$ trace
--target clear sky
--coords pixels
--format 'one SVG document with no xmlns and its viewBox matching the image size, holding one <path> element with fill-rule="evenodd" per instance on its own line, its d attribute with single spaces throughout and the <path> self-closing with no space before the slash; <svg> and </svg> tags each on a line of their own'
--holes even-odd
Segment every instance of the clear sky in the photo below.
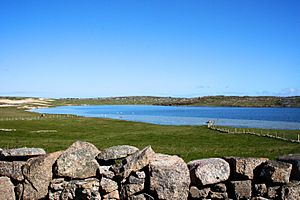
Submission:
<svg viewBox="0 0 300 200">
<path fill-rule="evenodd" d="M 300 0 L 134 0 L 0 0 L 0 96 L 72 97 L 95 97 L 141 95 L 170 96 L 190 97 L 212 95 L 270 95 L 283 96 L 300 95 Z"/>
</svg>

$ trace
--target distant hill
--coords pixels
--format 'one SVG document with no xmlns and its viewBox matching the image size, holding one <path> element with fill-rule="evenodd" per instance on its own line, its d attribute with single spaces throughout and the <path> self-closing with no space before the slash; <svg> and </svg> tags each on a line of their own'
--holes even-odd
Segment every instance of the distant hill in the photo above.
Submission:
<svg viewBox="0 0 300 200">
<path fill-rule="evenodd" d="M 188 106 L 217 106 L 240 107 L 300 107 L 300 96 L 285 97 L 265 96 L 210 96 L 191 98 L 183 98 L 165 97 L 143 96 L 126 96 L 124 97 L 96 98 L 72 98 L 56 99 L 53 103 L 57 105 L 79 105 L 88 104 L 92 105 L 115 104 L 143 104 L 154 105 L 175 106 L 179 106 L 183 105 Z"/>
<path fill-rule="evenodd" d="M 185 105 L 211 106 L 220 106 L 241 107 L 300 107 L 300 98 L 299 96 L 291 97 L 280 97 L 260 96 L 206 96 L 208 97 L 190 98 L 190 102 L 187 102 Z M 179 102 L 178 106 L 179 105 L 184 105 L 184 103 Z"/>
<path fill-rule="evenodd" d="M 71 98 L 51 99 L 41 98 L 19 97 L 0 97 L 0 107 L 14 106 L 26 108 L 35 107 L 47 107 L 51 106 L 72 105 L 130 105 L 128 104 L 137 105 L 152 105 L 175 106 L 216 106 L 239 107 L 300 107 L 300 96 L 285 97 L 265 96 L 210 96 L 191 98 L 160 97 L 150 96 L 125 96 L 123 97 L 92 98 Z"/>
</svg>

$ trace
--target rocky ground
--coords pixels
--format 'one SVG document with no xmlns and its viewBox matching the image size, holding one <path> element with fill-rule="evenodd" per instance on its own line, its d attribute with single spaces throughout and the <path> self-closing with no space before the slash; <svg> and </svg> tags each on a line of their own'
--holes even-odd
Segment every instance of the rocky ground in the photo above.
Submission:
<svg viewBox="0 0 300 200">
<path fill-rule="evenodd" d="M 230 157 L 220 158 L 211 158 L 195 160 L 185 163 L 181 157 L 157 153 L 149 146 L 141 150 L 135 147 L 126 145 L 115 146 L 101 150 L 97 149 L 92 143 L 77 141 L 65 150 L 47 154 L 43 149 L 35 148 L 7 149 L 0 149 L 0 200 L 10 200 L 21 199 L 25 200 L 44 199 L 58 200 L 63 199 L 91 199 L 95 200 L 122 199 L 140 200 L 153 199 L 163 200 L 204 199 L 284 199 L 295 200 L 300 199 L 300 155 L 291 155 L 283 156 L 274 161 L 263 158 Z"/>
</svg>

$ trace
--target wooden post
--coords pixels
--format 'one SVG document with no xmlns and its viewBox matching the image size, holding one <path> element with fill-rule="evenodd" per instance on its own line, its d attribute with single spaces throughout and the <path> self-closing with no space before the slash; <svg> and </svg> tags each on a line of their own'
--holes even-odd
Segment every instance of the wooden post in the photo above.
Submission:
<svg viewBox="0 0 300 200">
<path fill-rule="evenodd" d="M 298 142 L 300 142 L 300 134 L 298 134 Z"/>
</svg>

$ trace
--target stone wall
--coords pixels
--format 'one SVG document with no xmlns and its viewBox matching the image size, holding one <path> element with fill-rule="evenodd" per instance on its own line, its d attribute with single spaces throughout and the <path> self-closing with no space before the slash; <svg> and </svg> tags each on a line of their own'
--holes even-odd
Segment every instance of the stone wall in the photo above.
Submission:
<svg viewBox="0 0 300 200">
<path fill-rule="evenodd" d="M 272 161 L 265 158 L 248 158 L 234 157 L 199 159 L 186 163 L 180 157 L 156 153 L 148 146 L 141 150 L 135 147 L 126 145 L 111 147 L 100 151 L 92 143 L 77 141 L 65 150 L 47 154 L 43 149 L 33 148 L 7 149 L 0 149 L 0 200 L 30 200 L 45 199 L 56 200 L 81 199 L 106 200 L 111 199 L 148 200 L 159 199 L 163 200 L 206 199 L 280 199 L 294 200 L 300 199 L 300 155 L 289 155 L 280 157 L 277 161 Z"/>
</svg>

